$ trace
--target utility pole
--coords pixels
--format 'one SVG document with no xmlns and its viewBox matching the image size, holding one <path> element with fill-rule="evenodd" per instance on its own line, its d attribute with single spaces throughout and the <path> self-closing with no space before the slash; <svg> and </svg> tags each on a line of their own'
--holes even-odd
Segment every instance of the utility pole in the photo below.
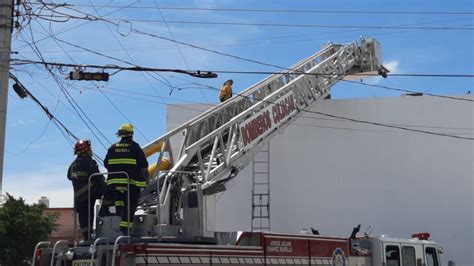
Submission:
<svg viewBox="0 0 474 266">
<path fill-rule="evenodd" d="M 10 63 L 11 43 L 12 26 L 13 4 L 13 0 L 0 0 L 0 196 L 2 193 L 3 171 L 5 144 L 6 127 L 7 107 L 8 87 Z"/>
</svg>

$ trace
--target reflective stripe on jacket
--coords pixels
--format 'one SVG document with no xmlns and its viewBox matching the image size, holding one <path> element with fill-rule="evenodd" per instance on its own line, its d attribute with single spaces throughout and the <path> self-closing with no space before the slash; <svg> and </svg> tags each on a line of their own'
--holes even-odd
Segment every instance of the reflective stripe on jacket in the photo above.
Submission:
<svg viewBox="0 0 474 266">
<path fill-rule="evenodd" d="M 146 187 L 146 180 L 147 176 L 145 175 L 146 171 L 141 170 L 148 168 L 148 162 L 144 153 L 140 146 L 130 138 L 123 138 L 120 142 L 111 145 L 104 160 L 104 164 L 108 171 L 109 172 L 126 172 L 128 175 L 120 174 L 110 174 L 107 179 L 106 184 L 109 185 L 125 185 L 130 184 L 130 186 L 139 187 Z M 130 183 L 128 180 L 129 177 Z"/>
<path fill-rule="evenodd" d="M 91 156 L 85 155 L 78 155 L 68 168 L 67 178 L 72 181 L 73 186 L 74 190 L 74 197 L 75 201 L 79 202 L 87 200 L 88 194 L 88 184 L 89 178 L 92 174 L 99 173 L 99 169 L 97 164 L 95 160 L 93 160 Z M 92 177 L 91 184 L 91 200 L 94 200 L 102 195 L 105 184 L 103 175 L 97 175 Z"/>
</svg>

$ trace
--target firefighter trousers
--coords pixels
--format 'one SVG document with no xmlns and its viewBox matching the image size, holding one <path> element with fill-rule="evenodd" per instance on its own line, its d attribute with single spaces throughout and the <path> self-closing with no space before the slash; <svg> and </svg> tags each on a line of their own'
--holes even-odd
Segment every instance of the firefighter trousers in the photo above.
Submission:
<svg viewBox="0 0 474 266">
<path fill-rule="evenodd" d="M 139 194 L 139 189 L 134 186 L 130 186 L 130 214 L 128 211 L 128 199 L 127 187 L 125 186 L 110 185 L 108 186 L 102 202 L 102 206 L 100 210 L 99 216 L 101 217 L 114 215 L 122 217 L 120 227 L 123 233 L 127 234 L 129 230 L 126 229 L 133 226 L 133 219 L 137 206 Z M 115 212 L 113 215 L 108 208 L 115 206 Z"/>
<path fill-rule="evenodd" d="M 81 231 L 83 235 L 84 240 L 88 240 L 90 237 L 90 233 L 88 229 L 88 227 L 92 228 L 93 226 L 94 212 L 95 198 L 91 199 L 90 206 L 88 200 L 83 200 L 79 202 L 75 202 L 75 206 L 76 212 L 78 215 Z"/>
</svg>

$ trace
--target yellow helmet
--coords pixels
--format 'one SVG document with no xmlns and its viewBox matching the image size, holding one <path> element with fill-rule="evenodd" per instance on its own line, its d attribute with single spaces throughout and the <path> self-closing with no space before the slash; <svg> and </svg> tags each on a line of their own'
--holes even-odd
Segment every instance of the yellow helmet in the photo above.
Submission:
<svg viewBox="0 0 474 266">
<path fill-rule="evenodd" d="M 125 137 L 132 136 L 134 132 L 133 131 L 133 125 L 131 124 L 123 124 L 119 129 L 116 134 L 117 136 L 121 137 Z"/>
</svg>

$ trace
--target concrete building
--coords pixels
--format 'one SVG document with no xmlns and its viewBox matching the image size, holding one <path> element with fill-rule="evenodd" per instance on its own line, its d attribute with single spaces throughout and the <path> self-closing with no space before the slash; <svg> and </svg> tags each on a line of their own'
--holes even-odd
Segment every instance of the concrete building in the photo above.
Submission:
<svg viewBox="0 0 474 266">
<path fill-rule="evenodd" d="M 458 265 L 474 265 L 473 253 L 474 223 L 473 190 L 474 141 L 351 122 L 303 112 L 302 117 L 274 138 L 270 144 L 271 231 L 300 233 L 301 229 L 313 227 L 324 235 L 349 236 L 354 225 L 362 224 L 362 232 L 367 231 L 372 234 L 408 238 L 415 232 L 430 232 L 433 239 L 445 247 L 444 263 L 454 259 Z M 341 116 L 393 125 L 418 130 L 474 138 L 474 106 L 472 102 L 422 96 L 372 99 L 326 100 L 315 106 L 313 110 Z M 251 204 L 251 166 L 242 171 L 228 190 L 219 197 L 217 208 L 217 228 L 223 231 L 250 230 Z M 198 110 L 207 110 L 209 105 L 186 105 L 186 110 L 179 106 L 167 106 L 168 129 L 172 129 L 198 114 Z M 474 99 L 471 95 L 465 95 L 466 99 Z"/>
<path fill-rule="evenodd" d="M 38 204 L 42 204 L 47 208 L 49 208 L 50 204 L 50 202 L 48 198 L 44 196 L 43 196 L 38 200 Z"/>
</svg>

